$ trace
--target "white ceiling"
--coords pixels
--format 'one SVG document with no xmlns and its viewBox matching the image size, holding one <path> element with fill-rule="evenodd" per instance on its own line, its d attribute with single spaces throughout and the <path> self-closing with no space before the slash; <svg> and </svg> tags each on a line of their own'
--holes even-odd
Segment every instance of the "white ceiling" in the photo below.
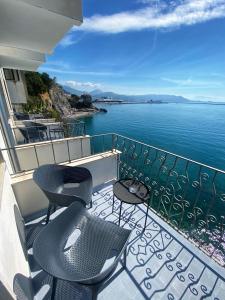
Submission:
<svg viewBox="0 0 225 300">
<path fill-rule="evenodd" d="M 81 8 L 81 0 L 0 0 L 0 67 L 10 63 L 10 56 L 12 59 L 12 68 L 14 68 L 13 63 L 17 62 L 17 65 L 28 60 L 28 65 L 36 67 L 43 62 L 43 54 L 52 52 L 55 46 L 62 38 L 65 34 L 74 24 L 79 25 L 82 19 Z M 6 51 L 1 51 L 1 49 L 9 49 Z M 16 49 L 19 51 L 12 51 Z M 33 5 L 35 1 L 35 6 Z"/>
<path fill-rule="evenodd" d="M 74 24 L 79 25 L 82 23 L 82 3 L 81 1 L 73 0 L 19 0 L 20 1 L 38 7 L 51 11 L 64 16 L 67 17 L 74 19 Z M 19 1 L 17 0 L 13 1 L 15 2 Z"/>
</svg>

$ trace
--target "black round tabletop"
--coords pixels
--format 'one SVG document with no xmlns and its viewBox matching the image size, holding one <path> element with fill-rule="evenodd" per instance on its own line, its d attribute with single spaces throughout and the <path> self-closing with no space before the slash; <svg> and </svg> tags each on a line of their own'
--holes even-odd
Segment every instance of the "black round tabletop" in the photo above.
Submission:
<svg viewBox="0 0 225 300">
<path fill-rule="evenodd" d="M 116 197 L 117 198 L 121 201 L 130 204 L 140 204 L 148 201 L 149 193 L 149 191 L 146 185 L 139 181 L 131 179 L 122 179 L 118 181 L 113 185 L 113 192 Z"/>
</svg>

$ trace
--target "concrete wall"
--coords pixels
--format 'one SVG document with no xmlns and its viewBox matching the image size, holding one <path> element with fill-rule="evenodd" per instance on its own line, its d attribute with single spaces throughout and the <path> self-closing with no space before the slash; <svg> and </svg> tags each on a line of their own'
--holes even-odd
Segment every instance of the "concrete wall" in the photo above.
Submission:
<svg viewBox="0 0 225 300">
<path fill-rule="evenodd" d="M 33 170 L 24 175 L 14 176 L 12 184 L 13 188 L 22 216 L 26 218 L 48 207 L 48 201 L 46 197 L 43 193 L 34 182 L 32 178 Z M 99 186 L 105 183 L 117 179 L 117 165 L 118 153 L 106 152 L 107 153 L 100 154 L 77 160 L 67 165 L 76 166 L 81 166 L 85 167 L 90 170 L 93 177 L 93 188 L 95 189 Z"/>
<path fill-rule="evenodd" d="M 61 163 L 70 161 L 89 156 L 91 153 L 90 140 L 88 136 L 84 137 L 61 139 L 52 141 L 42 142 L 35 144 L 35 143 L 27 145 L 15 147 L 15 151 L 18 161 L 19 167 L 19 171 L 26 171 L 34 169 L 41 165 L 51 163 Z"/>
<path fill-rule="evenodd" d="M 11 185 L 11 180 L 8 172 L 7 172 L 5 163 L 0 162 L 0 238 L 0 299 L 15 298 L 14 293 L 15 290 L 20 289 L 21 295 L 26 293 L 26 297 L 22 298 L 25 300 L 28 299 L 32 299 L 32 291 L 30 279 L 30 274 L 25 244 L 25 237 L 23 221 Z M 7 295 L 7 298 L 2 298 L 2 294 Z"/>
</svg>

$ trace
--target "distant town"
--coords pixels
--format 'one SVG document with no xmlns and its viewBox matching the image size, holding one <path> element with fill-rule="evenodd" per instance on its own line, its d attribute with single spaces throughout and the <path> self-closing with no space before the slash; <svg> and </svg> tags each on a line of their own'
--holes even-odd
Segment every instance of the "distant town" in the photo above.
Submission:
<svg viewBox="0 0 225 300">
<path fill-rule="evenodd" d="M 100 97 L 102 98 L 95 99 L 94 98 L 93 103 L 97 103 L 112 104 L 137 104 L 137 102 L 131 101 L 127 101 L 123 100 L 115 99 L 108 97 Z M 166 103 L 168 102 L 163 102 L 159 100 L 147 100 L 143 101 L 139 101 L 138 104 L 159 104 Z"/>
</svg>

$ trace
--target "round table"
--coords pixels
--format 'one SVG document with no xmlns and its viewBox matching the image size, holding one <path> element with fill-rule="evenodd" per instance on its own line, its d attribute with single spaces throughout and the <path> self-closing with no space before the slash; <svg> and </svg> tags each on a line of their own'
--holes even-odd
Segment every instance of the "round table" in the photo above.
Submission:
<svg viewBox="0 0 225 300">
<path fill-rule="evenodd" d="M 137 180 L 127 178 L 125 179 L 121 179 L 115 182 L 113 186 L 113 200 L 112 213 L 114 210 L 115 197 L 122 202 L 120 204 L 119 221 L 119 225 L 120 225 L 122 206 L 123 203 L 131 204 L 136 206 L 136 205 L 145 203 L 147 207 L 145 220 L 144 229 L 144 231 L 146 226 L 147 220 L 149 205 L 148 204 L 149 198 L 149 190 L 147 186 L 143 183 Z"/>
</svg>

